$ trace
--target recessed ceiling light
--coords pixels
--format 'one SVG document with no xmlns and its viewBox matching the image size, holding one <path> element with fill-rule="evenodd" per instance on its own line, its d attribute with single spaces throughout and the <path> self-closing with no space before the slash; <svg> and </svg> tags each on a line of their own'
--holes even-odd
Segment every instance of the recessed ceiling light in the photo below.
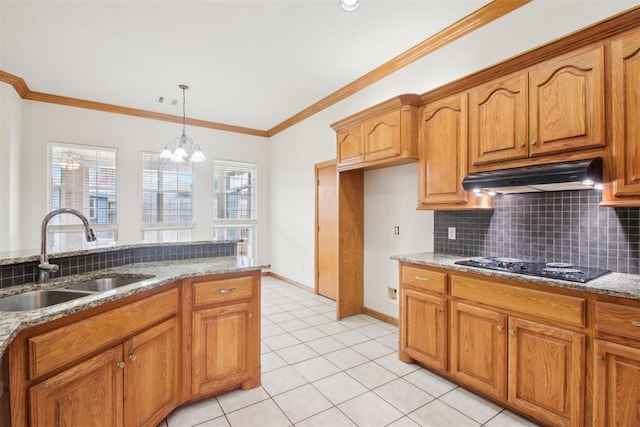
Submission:
<svg viewBox="0 0 640 427">
<path fill-rule="evenodd" d="M 360 1 L 358 0 L 340 0 L 339 3 L 340 7 L 344 10 L 350 12 L 357 10 L 360 6 Z"/>
</svg>

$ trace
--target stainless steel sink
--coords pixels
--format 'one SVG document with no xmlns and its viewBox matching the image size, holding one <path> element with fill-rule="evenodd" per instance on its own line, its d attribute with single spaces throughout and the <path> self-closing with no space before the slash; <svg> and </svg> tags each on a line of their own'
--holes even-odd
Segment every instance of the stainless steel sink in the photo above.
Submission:
<svg viewBox="0 0 640 427">
<path fill-rule="evenodd" d="M 39 309 L 66 302 L 92 294 L 88 292 L 72 291 L 52 289 L 53 290 L 42 290 L 32 291 L 6 297 L 0 298 L 0 311 L 22 311 Z"/>
<path fill-rule="evenodd" d="M 136 277 L 106 277 L 83 281 L 66 287 L 66 289 L 87 291 L 90 292 L 102 292 L 111 290 L 123 286 L 137 282 L 139 282 L 155 276 L 138 276 Z"/>
</svg>

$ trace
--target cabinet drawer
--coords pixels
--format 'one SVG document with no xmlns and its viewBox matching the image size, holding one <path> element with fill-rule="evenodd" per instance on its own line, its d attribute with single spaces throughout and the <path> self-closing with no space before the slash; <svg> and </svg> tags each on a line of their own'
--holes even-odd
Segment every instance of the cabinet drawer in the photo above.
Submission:
<svg viewBox="0 0 640 427">
<path fill-rule="evenodd" d="M 236 300 L 240 299 L 251 298 L 253 294 L 253 276 L 228 279 L 207 281 L 193 284 L 193 306 L 196 307 L 209 304 Z"/>
<path fill-rule="evenodd" d="M 433 271 L 423 268 L 403 265 L 401 269 L 401 284 L 436 292 L 446 293 L 446 273 Z"/>
<path fill-rule="evenodd" d="M 524 288 L 520 288 L 514 285 L 496 283 L 459 276 L 452 276 L 452 296 L 461 298 L 501 308 L 541 317 L 546 319 L 559 321 L 579 326 L 585 327 L 586 298 L 583 298 Z"/>
<path fill-rule="evenodd" d="M 617 335 L 640 340 L 640 307 L 635 307 L 618 304 L 602 302 L 596 302 L 595 307 L 595 326 L 597 330 Z"/>
<path fill-rule="evenodd" d="M 169 290 L 74 323 L 28 339 L 29 363 L 29 378 L 33 379 L 67 364 L 77 360 L 83 356 L 120 341 L 124 338 L 178 312 L 179 293 L 177 288 Z"/>
</svg>

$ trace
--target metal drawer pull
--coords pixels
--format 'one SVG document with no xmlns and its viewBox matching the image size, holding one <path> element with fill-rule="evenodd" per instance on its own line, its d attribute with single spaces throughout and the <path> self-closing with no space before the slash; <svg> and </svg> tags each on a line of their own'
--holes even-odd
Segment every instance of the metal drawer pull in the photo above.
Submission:
<svg viewBox="0 0 640 427">
<path fill-rule="evenodd" d="M 640 327 L 640 321 L 634 321 L 633 320 L 632 325 L 636 327 Z"/>
<path fill-rule="evenodd" d="M 424 281 L 428 281 L 430 279 L 428 278 L 418 276 L 414 276 L 416 280 Z"/>
<path fill-rule="evenodd" d="M 497 331 L 500 332 L 504 331 L 503 330 L 503 326 L 499 325 L 497 327 Z"/>
<path fill-rule="evenodd" d="M 237 289 L 234 287 L 232 288 L 228 288 L 216 289 L 214 292 L 214 293 L 219 294 L 226 294 L 232 292 Z"/>
</svg>

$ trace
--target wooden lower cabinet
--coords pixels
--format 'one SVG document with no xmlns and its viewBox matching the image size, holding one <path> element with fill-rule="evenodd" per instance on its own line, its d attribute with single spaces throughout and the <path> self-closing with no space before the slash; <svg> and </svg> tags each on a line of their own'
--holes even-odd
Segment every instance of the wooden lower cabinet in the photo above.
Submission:
<svg viewBox="0 0 640 427">
<path fill-rule="evenodd" d="M 594 351 L 595 355 L 594 370 L 594 404 L 593 417 L 595 426 L 635 426 L 640 425 L 640 348 L 632 347 L 601 340 L 595 340 Z"/>
<path fill-rule="evenodd" d="M 249 356 L 249 325 L 252 319 L 251 308 L 249 304 L 244 303 L 221 307 L 195 311 L 193 315 L 193 345 L 192 368 L 192 395 L 197 395 L 245 381 L 250 375 L 249 367 L 251 363 Z"/>
<path fill-rule="evenodd" d="M 177 334 L 179 330 L 175 317 L 130 339 L 123 343 L 30 388 L 30 410 L 32 426 L 72 426 L 109 425 L 156 426 L 177 404 L 178 357 Z"/>
<path fill-rule="evenodd" d="M 507 316 L 498 312 L 477 307 L 453 300 L 452 304 L 451 327 L 451 374 L 460 381 L 488 394 L 502 399 L 506 398 L 507 352 Z"/>
<path fill-rule="evenodd" d="M 30 411 L 31 425 L 35 427 L 40 426 L 65 426 L 74 427 L 79 425 L 88 426 L 123 426 L 123 369 L 119 366 L 123 359 L 123 350 L 121 344 L 96 356 L 45 381 L 29 389 Z"/>
<path fill-rule="evenodd" d="M 520 408 L 546 422 L 558 426 L 582 426 L 583 419 L 585 348 L 585 335 L 567 330 L 517 318 L 509 317 L 508 386 L 508 401 L 516 407 Z"/>
<path fill-rule="evenodd" d="M 442 370 L 446 369 L 447 356 L 446 311 L 446 298 L 404 288 L 401 292 L 402 304 L 402 316 L 401 323 L 406 326 L 401 328 L 400 347 L 400 359 L 407 361 L 416 360 L 429 367 Z"/>
<path fill-rule="evenodd" d="M 180 362 L 179 351 L 179 321 L 174 317 L 132 338 L 124 343 L 124 417 L 126 425 L 139 426 L 155 426 L 168 413 L 178 405 L 178 383 Z"/>
</svg>

